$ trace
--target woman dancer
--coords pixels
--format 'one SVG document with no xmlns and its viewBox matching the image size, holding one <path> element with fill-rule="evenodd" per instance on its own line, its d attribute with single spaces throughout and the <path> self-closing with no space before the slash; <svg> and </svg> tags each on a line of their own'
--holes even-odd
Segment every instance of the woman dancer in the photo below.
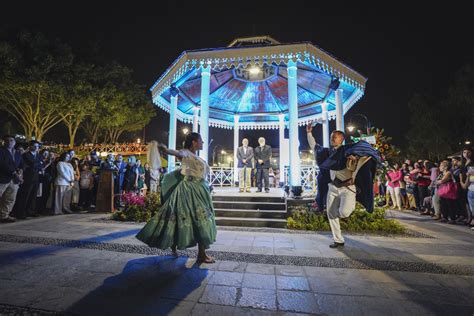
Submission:
<svg viewBox="0 0 474 316">
<path fill-rule="evenodd" d="M 173 254 L 177 256 L 176 249 L 184 249 L 198 245 L 198 262 L 213 263 L 214 259 L 206 254 L 205 250 L 215 241 L 216 233 L 216 228 L 214 212 L 208 184 L 205 178 L 209 170 L 207 163 L 196 155 L 196 151 L 202 149 L 203 142 L 199 133 L 190 133 L 186 137 L 183 149 L 178 151 L 167 148 L 163 145 L 159 145 L 160 152 L 164 154 L 173 155 L 181 159 L 181 168 L 165 176 L 162 185 L 162 205 L 155 215 L 135 237 L 152 247 L 163 249 L 171 247 Z"/>
</svg>

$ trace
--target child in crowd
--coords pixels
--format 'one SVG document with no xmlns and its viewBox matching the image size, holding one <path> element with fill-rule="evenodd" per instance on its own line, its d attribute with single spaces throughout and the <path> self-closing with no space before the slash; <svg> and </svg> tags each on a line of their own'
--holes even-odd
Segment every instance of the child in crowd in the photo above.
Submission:
<svg viewBox="0 0 474 316">
<path fill-rule="evenodd" d="M 83 163 L 81 167 L 79 184 L 80 186 L 79 203 L 79 207 L 86 210 L 90 207 L 92 200 L 92 193 L 94 185 L 94 175 L 92 171 L 90 171 L 88 163 Z"/>
</svg>

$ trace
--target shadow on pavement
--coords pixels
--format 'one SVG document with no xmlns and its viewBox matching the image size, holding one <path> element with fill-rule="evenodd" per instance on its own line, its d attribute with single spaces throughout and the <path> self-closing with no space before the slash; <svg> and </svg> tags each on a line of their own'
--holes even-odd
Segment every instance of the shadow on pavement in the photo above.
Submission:
<svg viewBox="0 0 474 316">
<path fill-rule="evenodd" d="M 69 308 L 65 313 L 76 315 L 168 315 L 183 300 L 197 296 L 201 288 L 201 284 L 208 274 L 208 269 L 200 269 L 195 265 L 190 268 L 186 267 L 187 257 L 156 256 L 132 260 L 128 262 L 120 274 L 105 279 L 102 285 L 88 294 Z"/>
<path fill-rule="evenodd" d="M 69 250 L 73 247 L 77 247 L 83 244 L 89 244 L 105 242 L 122 238 L 138 234 L 139 229 L 131 229 L 129 230 L 121 231 L 83 239 L 67 241 L 61 244 L 46 245 L 42 244 L 36 248 L 26 250 L 9 252 L 5 254 L 0 255 L 0 264 L 5 265 L 19 263 L 24 260 L 31 260 L 42 256 L 51 255 L 62 251 Z"/>
</svg>

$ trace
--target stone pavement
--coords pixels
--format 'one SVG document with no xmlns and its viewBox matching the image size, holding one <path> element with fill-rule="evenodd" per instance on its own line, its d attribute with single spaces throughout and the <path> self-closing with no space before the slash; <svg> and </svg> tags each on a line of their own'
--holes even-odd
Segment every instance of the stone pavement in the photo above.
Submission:
<svg viewBox="0 0 474 316">
<path fill-rule="evenodd" d="M 0 314 L 75 315 L 273 315 L 314 314 L 343 315 L 472 315 L 474 311 L 474 259 L 473 232 L 464 227 L 436 223 L 426 218 L 404 213 L 390 212 L 391 216 L 396 217 L 418 235 L 398 237 L 367 235 L 346 235 L 346 247 L 341 250 L 330 250 L 331 235 L 324 233 L 295 233 L 285 230 L 239 230 L 219 229 L 217 240 L 209 252 L 218 260 L 215 264 L 195 264 L 196 248 L 180 252 L 180 258 L 171 257 L 169 252 L 149 248 L 134 238 L 142 224 L 119 223 L 105 220 L 103 214 L 78 214 L 37 218 L 0 226 Z"/>
</svg>

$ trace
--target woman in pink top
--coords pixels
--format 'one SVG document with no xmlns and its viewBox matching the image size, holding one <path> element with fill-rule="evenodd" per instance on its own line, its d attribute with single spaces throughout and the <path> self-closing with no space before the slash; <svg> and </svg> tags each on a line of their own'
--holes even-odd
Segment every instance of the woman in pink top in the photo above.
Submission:
<svg viewBox="0 0 474 316">
<path fill-rule="evenodd" d="M 402 172 L 399 168 L 399 166 L 396 162 L 391 169 L 387 172 L 388 190 L 390 194 L 392 202 L 394 208 L 401 210 L 402 208 L 401 196 L 400 187 L 400 182 L 402 179 Z"/>
</svg>

